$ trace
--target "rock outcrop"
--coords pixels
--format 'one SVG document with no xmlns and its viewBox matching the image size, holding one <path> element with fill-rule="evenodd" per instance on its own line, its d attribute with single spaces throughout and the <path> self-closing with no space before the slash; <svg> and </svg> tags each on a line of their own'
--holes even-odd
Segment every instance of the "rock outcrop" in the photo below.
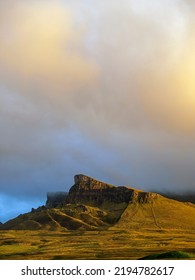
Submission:
<svg viewBox="0 0 195 280">
<path fill-rule="evenodd" d="M 124 203 L 128 203 L 132 196 L 132 190 L 129 189 L 125 187 L 116 187 L 99 181 L 87 176 L 83 175 L 77 175 L 74 177 L 75 183 L 71 188 L 67 197 L 67 202 L 75 204 L 76 203 L 93 203 L 93 205 L 97 205 L 98 206 L 105 202 L 121 203 L 126 202 Z"/>
<path fill-rule="evenodd" d="M 50 208 L 53 207 L 60 207 L 68 203 L 73 204 L 81 203 L 88 204 L 92 204 L 98 206 L 106 202 L 117 203 L 115 204 L 122 203 L 148 203 L 152 200 L 156 198 L 158 194 L 140 191 L 129 187 L 123 186 L 117 187 L 97 180 L 85 175 L 80 174 L 74 176 L 74 180 L 75 184 L 70 188 L 69 193 L 64 193 L 60 192 L 54 193 L 48 193 L 47 198 L 46 207 Z"/>
</svg>

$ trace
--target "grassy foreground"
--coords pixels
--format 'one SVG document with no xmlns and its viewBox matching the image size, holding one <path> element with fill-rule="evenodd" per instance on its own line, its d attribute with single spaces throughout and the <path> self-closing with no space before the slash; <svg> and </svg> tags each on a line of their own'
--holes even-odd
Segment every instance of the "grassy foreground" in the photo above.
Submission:
<svg viewBox="0 0 195 280">
<path fill-rule="evenodd" d="M 0 231 L 0 260 L 20 260 L 24 259 L 28 260 L 35 259 L 46 260 L 51 259 L 55 260 L 60 259 L 114 259 L 139 259 L 149 255 L 161 254 L 172 251 L 187 252 L 182 256 L 187 256 L 191 259 L 195 259 L 195 231 L 165 230 L 156 230 L 134 231 L 111 229 L 113 230 L 99 231 L 23 231 Z M 170 259 L 174 259 L 174 254 L 170 254 Z"/>
</svg>

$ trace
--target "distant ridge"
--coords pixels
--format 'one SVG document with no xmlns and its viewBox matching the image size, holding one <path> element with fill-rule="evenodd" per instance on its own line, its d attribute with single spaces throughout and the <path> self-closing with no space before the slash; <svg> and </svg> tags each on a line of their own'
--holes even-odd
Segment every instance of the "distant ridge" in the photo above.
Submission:
<svg viewBox="0 0 195 280">
<path fill-rule="evenodd" d="M 181 202 L 190 202 L 195 204 L 195 192 L 185 192 L 181 194 L 179 194 L 171 192 L 160 192 L 160 194 L 168 198 L 169 198 L 180 201 Z"/>
<path fill-rule="evenodd" d="M 70 189 L 68 193 L 64 192 L 48 193 L 47 198 L 46 205 L 37 208 L 26 214 L 20 215 L 0 226 L 0 229 L 15 229 L 30 230 L 37 229 L 64 230 L 97 230 L 113 228 L 120 229 L 133 229 L 137 230 L 148 229 L 180 229 L 195 230 L 195 205 L 183 203 L 178 201 L 166 198 L 161 195 L 156 193 L 137 190 L 130 187 L 124 186 L 117 187 L 97 180 L 85 175 L 80 174 L 74 176 L 74 184 Z"/>
</svg>

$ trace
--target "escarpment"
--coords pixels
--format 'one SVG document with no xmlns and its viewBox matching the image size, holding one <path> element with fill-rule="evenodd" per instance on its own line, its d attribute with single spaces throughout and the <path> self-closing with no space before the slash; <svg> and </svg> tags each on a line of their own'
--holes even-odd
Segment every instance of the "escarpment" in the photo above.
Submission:
<svg viewBox="0 0 195 280">
<path fill-rule="evenodd" d="M 132 203 L 150 203 L 153 199 L 157 198 L 158 194 L 140 191 L 129 187 L 123 186 L 117 187 L 97 180 L 85 175 L 74 175 L 74 185 L 70 189 L 68 193 L 56 192 L 58 193 L 47 193 L 47 200 L 46 205 L 48 208 L 55 207 L 59 207 L 68 203 L 72 204 L 81 203 L 92 204 L 98 206 L 104 203 L 127 203 L 125 204 Z"/>
</svg>

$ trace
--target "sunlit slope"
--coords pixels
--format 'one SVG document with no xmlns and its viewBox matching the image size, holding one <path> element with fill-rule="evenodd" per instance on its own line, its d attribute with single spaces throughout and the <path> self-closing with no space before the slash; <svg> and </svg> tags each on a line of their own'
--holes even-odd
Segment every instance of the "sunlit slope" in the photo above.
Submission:
<svg viewBox="0 0 195 280">
<path fill-rule="evenodd" d="M 184 203 L 169 199 L 159 195 L 154 198 L 146 203 L 133 203 L 129 204 L 124 212 L 121 216 L 115 227 L 120 228 L 125 228 L 138 230 L 139 229 L 148 228 L 153 229 L 151 228 L 168 229 L 191 229 L 195 230 L 195 205 L 190 203 Z"/>
<path fill-rule="evenodd" d="M 87 230 L 94 230 L 98 228 L 104 228 L 109 226 L 103 221 L 102 221 L 100 217 L 104 217 L 105 213 L 96 208 L 80 205 L 70 205 L 68 208 L 56 209 L 55 208 L 32 212 L 26 214 L 20 215 L 4 224 L 0 226 L 2 230 L 37 230 L 41 229 L 48 230 L 76 230 L 80 229 Z"/>
</svg>

